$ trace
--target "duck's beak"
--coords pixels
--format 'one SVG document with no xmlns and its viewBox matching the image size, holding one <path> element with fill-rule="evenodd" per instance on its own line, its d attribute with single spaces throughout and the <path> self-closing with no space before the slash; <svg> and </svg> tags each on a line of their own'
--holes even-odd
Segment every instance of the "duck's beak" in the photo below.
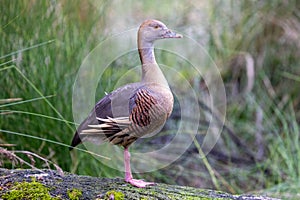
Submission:
<svg viewBox="0 0 300 200">
<path fill-rule="evenodd" d="M 173 31 L 169 29 L 168 28 L 162 36 L 162 38 L 181 38 L 184 37 L 180 34 L 176 33 Z"/>
</svg>

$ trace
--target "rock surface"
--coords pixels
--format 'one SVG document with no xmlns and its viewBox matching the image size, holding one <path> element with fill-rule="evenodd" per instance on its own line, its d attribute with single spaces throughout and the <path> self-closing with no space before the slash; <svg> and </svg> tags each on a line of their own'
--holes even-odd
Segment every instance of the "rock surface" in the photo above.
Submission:
<svg viewBox="0 0 300 200">
<path fill-rule="evenodd" d="M 133 187 L 123 181 L 123 179 L 118 178 L 112 179 L 83 176 L 67 173 L 63 175 L 57 171 L 51 170 L 15 169 L 17 170 L 1 169 L 0 167 L 0 198 L 12 191 L 13 186 L 18 182 L 30 182 L 34 181 L 43 184 L 48 190 L 51 197 L 59 197 L 56 199 L 70 199 L 70 191 L 81 191 L 74 199 L 119 199 L 127 199 L 134 200 L 145 199 L 180 200 L 185 199 L 189 200 L 206 199 L 223 199 L 260 200 L 264 199 L 269 200 L 274 200 L 276 199 L 264 196 L 244 195 L 234 195 L 223 192 L 211 190 L 180 186 L 161 184 L 141 189 Z"/>
</svg>

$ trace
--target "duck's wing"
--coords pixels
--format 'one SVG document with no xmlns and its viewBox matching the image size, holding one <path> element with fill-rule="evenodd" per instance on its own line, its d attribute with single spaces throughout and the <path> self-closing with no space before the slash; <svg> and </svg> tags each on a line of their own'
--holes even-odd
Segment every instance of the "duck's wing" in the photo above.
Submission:
<svg viewBox="0 0 300 200">
<path fill-rule="evenodd" d="M 164 124 L 166 117 L 162 117 L 162 115 L 166 115 L 161 107 L 157 102 L 159 97 L 150 89 L 142 85 L 127 85 L 107 95 L 97 103 L 95 107 L 90 114 L 80 125 L 75 134 L 71 145 L 75 146 L 82 141 L 90 141 L 94 143 L 109 142 L 116 145 L 120 145 L 126 147 L 133 143 L 138 138 L 146 134 L 154 132 Z"/>
<path fill-rule="evenodd" d="M 74 135 L 73 139 L 71 143 L 71 149 L 79 144 L 83 141 L 90 141 L 96 143 L 102 143 L 100 142 L 111 140 L 111 137 L 116 134 L 121 132 L 131 123 L 129 117 L 133 107 L 132 98 L 138 88 L 142 87 L 142 85 L 138 83 L 132 83 L 124 86 L 110 93 L 105 96 L 97 103 L 88 116 L 79 126 L 76 131 Z M 113 142 L 116 143 L 116 141 Z"/>
</svg>

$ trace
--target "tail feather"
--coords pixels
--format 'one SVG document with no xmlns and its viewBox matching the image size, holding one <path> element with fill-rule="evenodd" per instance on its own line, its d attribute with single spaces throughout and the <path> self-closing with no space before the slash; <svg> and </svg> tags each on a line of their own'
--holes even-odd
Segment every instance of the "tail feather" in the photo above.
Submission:
<svg viewBox="0 0 300 200">
<path fill-rule="evenodd" d="M 76 131 L 72 140 L 71 145 L 69 148 L 70 151 L 74 149 L 73 148 L 82 142 L 77 131 Z"/>
</svg>

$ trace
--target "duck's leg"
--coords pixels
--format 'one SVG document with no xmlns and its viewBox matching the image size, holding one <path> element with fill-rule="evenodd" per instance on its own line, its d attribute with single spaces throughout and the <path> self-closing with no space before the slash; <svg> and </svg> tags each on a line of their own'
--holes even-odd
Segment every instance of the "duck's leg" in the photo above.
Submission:
<svg viewBox="0 0 300 200">
<path fill-rule="evenodd" d="M 151 182 L 146 182 L 142 180 L 133 179 L 132 172 L 131 174 L 130 159 L 130 153 L 127 146 L 127 148 L 124 149 L 124 158 L 125 174 L 125 181 L 129 183 L 134 186 L 141 188 L 145 187 L 149 185 L 155 185 L 155 183 Z"/>
</svg>

